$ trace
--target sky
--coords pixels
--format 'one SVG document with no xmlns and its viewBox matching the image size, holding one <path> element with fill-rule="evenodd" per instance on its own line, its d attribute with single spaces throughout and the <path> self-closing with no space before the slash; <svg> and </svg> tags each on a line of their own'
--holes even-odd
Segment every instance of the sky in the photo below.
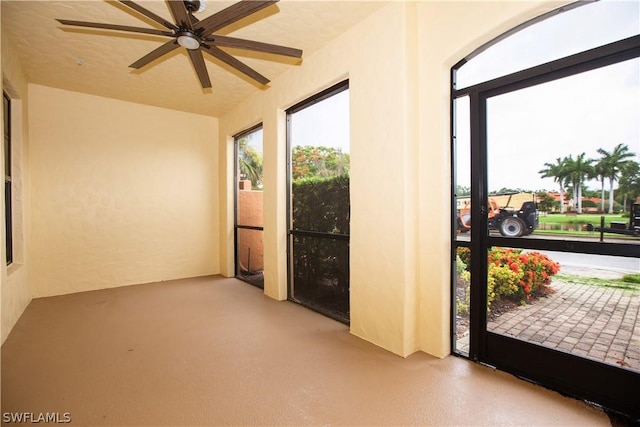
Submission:
<svg viewBox="0 0 640 427">
<path fill-rule="evenodd" d="M 349 117 L 349 91 L 346 90 L 300 111 L 294 114 L 292 120 L 292 145 L 298 145 L 323 146 L 328 147 L 341 148 L 343 152 L 349 153 Z M 263 154 L 263 131 L 261 127 L 247 136 L 249 145 Z"/>
<path fill-rule="evenodd" d="M 263 154 L 263 128 L 261 127 L 256 130 L 250 134 L 246 135 L 247 139 L 247 146 L 251 147 L 261 154 Z"/>
<path fill-rule="evenodd" d="M 321 146 L 337 148 L 341 148 L 342 152 L 349 153 L 350 128 L 349 123 L 350 119 L 349 110 L 349 91 L 345 90 L 339 93 L 294 114 L 292 120 L 292 145 L 300 145 Z"/>
<path fill-rule="evenodd" d="M 495 191 L 503 188 L 520 188 L 528 190 L 557 190 L 557 185 L 551 178 L 542 179 L 538 171 L 544 168 L 544 162 L 555 163 L 555 158 L 586 153 L 586 158 L 599 158 L 598 147 L 610 152 L 618 143 L 626 144 L 633 153 L 640 154 L 640 58 L 614 65 L 488 99 L 487 108 L 488 166 L 489 191 Z M 586 5 L 534 25 L 515 34 L 482 53 L 463 66 L 457 76 L 459 88 L 555 59 L 606 43 L 640 33 L 640 1 L 604 1 Z M 468 121 L 468 100 L 457 100 L 458 185 L 469 186 Z M 600 189 L 600 183 L 594 180 L 586 183 L 590 190 Z M 633 160 L 640 161 L 637 155 Z"/>
</svg>

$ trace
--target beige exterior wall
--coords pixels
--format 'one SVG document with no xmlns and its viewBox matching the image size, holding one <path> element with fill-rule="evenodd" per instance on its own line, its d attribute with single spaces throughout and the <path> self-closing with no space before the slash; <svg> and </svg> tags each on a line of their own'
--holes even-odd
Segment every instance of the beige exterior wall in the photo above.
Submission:
<svg viewBox="0 0 640 427">
<path fill-rule="evenodd" d="M 350 79 L 351 153 L 351 332 L 404 357 L 420 349 L 439 357 L 448 355 L 450 347 L 450 194 L 449 75 L 451 66 L 479 46 L 518 24 L 568 2 L 393 2 L 357 25 L 313 55 L 305 56 L 303 64 L 272 82 L 271 88 L 250 98 L 220 119 L 220 147 L 221 171 L 221 205 L 228 207 L 221 215 L 221 271 L 230 276 L 233 272 L 233 246 L 230 238 L 233 221 L 233 147 L 231 135 L 260 122 L 264 125 L 265 293 L 277 299 L 286 299 L 286 243 L 285 108 L 345 78 Z"/>
<path fill-rule="evenodd" d="M 31 247 L 33 293 L 37 297 L 219 273 L 218 228 L 217 119 L 209 117 L 135 104 L 35 85 L 29 85 L 29 99 L 32 179 L 33 239 Z"/>
<path fill-rule="evenodd" d="M 246 230 L 239 229 L 238 232 L 239 237 L 237 242 L 239 262 L 243 270 L 260 271 L 264 269 L 264 265 L 263 232 L 254 230 Z M 238 224 L 252 226 L 263 226 L 263 191 L 242 190 L 238 190 Z M 248 187 L 250 188 L 250 181 L 244 181 L 249 183 Z"/>
<path fill-rule="evenodd" d="M 4 215 L 4 196 L 2 200 L 0 236 L 0 261 L 1 313 L 1 343 L 4 341 L 31 299 L 30 277 L 31 261 L 28 255 L 30 232 L 30 222 L 31 214 L 30 205 L 28 107 L 28 89 L 26 77 L 17 58 L 17 54 L 3 36 L 1 53 L 2 64 L 3 90 L 12 98 L 12 148 L 13 236 L 14 262 L 7 268 L 6 262 Z M 4 177 L 4 160 L 1 161 L 0 166 Z"/>
</svg>

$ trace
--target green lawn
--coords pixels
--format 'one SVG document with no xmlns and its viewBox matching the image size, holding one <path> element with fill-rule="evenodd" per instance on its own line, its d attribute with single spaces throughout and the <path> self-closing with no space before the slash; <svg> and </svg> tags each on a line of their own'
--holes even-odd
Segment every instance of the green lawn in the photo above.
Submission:
<svg viewBox="0 0 640 427">
<path fill-rule="evenodd" d="M 539 234 L 562 235 L 578 237 L 583 236 L 581 237 L 589 236 L 587 237 L 597 238 L 600 236 L 600 232 L 591 231 L 593 232 L 585 231 L 575 231 L 553 230 L 546 230 L 536 229 L 534 233 L 539 235 Z M 632 241 L 637 243 L 637 237 L 629 236 L 622 235 L 617 233 L 609 233 L 605 232 L 603 236 L 605 238 L 613 238 Z"/>
<path fill-rule="evenodd" d="M 601 214 L 579 214 L 575 215 L 559 214 L 539 214 L 539 220 L 540 224 L 559 224 L 581 226 L 587 224 L 591 224 L 596 227 L 600 227 Z M 551 230 L 542 230 L 540 226 L 535 232 L 539 234 L 570 235 L 577 236 L 594 236 L 599 235 L 599 232 L 577 231 Z M 611 222 L 621 222 L 628 224 L 629 218 L 622 217 L 622 214 L 605 214 L 605 227 L 610 227 Z M 611 237 L 624 238 L 620 234 L 612 233 L 604 233 L 604 237 Z"/>
<path fill-rule="evenodd" d="M 588 285 L 612 288 L 623 289 L 634 291 L 640 290 L 640 283 L 628 282 L 622 279 L 606 279 L 587 277 L 574 275 L 558 274 L 553 278 L 575 284 Z"/>
<path fill-rule="evenodd" d="M 599 226 L 600 222 L 601 214 L 579 214 L 575 215 L 559 214 L 541 214 L 539 216 L 539 223 L 572 224 L 586 224 L 590 223 Z M 605 222 L 608 226 L 611 221 L 628 223 L 628 218 L 622 217 L 622 214 L 605 214 Z"/>
</svg>

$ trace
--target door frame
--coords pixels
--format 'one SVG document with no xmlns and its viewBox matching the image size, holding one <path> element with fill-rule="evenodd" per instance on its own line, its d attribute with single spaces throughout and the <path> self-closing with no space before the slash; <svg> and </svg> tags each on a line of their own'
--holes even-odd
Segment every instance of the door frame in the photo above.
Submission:
<svg viewBox="0 0 640 427">
<path fill-rule="evenodd" d="M 471 252 L 470 335 L 469 358 L 492 366 L 581 399 L 586 399 L 633 416 L 640 417 L 640 407 L 637 402 L 640 380 L 640 373 L 598 362 L 487 331 L 487 257 L 478 254 L 486 254 L 488 249 L 494 246 L 640 258 L 640 245 L 636 244 L 497 237 L 484 233 L 474 233 L 469 243 L 456 240 L 455 197 L 452 204 L 452 259 L 455 260 L 456 248 L 469 247 Z M 487 230 L 487 216 L 484 207 L 488 205 L 487 167 L 487 99 L 496 96 L 640 57 L 640 35 L 622 40 L 459 90 L 455 90 L 455 70 L 465 62 L 458 63 L 452 70 L 452 133 L 455 128 L 455 116 L 454 99 L 469 96 L 470 112 L 471 160 L 471 220 L 475 230 Z M 452 135 L 452 162 L 455 162 L 455 135 Z M 452 283 L 455 283 L 455 268 L 452 272 Z M 455 195 L 455 178 L 452 189 Z"/>
</svg>

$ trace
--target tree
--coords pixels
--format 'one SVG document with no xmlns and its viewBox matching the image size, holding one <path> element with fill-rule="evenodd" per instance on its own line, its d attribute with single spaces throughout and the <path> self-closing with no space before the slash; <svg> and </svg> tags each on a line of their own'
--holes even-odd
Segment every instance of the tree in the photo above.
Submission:
<svg viewBox="0 0 640 427">
<path fill-rule="evenodd" d="M 629 151 L 629 147 L 624 144 L 618 144 L 611 153 L 601 148 L 597 150 L 602 157 L 601 162 L 604 168 L 604 177 L 609 178 L 609 213 L 613 213 L 614 191 L 614 182 L 618 180 L 621 169 L 628 160 L 632 157 L 635 157 L 633 153 Z"/>
<path fill-rule="evenodd" d="M 566 157 L 563 159 L 557 158 L 555 163 L 544 163 L 545 169 L 540 170 L 538 173 L 542 174 L 542 178 L 553 178 L 554 182 L 558 183 L 559 187 L 560 207 L 560 212 L 563 213 L 565 212 L 564 205 L 564 192 L 565 180 L 567 177 L 566 161 Z"/>
<path fill-rule="evenodd" d="M 537 198 L 537 205 L 540 211 L 544 212 L 548 212 L 552 211 L 556 204 L 556 200 L 545 191 L 541 191 L 536 194 Z"/>
<path fill-rule="evenodd" d="M 597 198 L 601 195 L 599 190 L 592 190 L 585 186 L 582 191 L 582 194 L 583 198 Z"/>
<path fill-rule="evenodd" d="M 492 195 L 511 194 L 515 194 L 523 192 L 525 192 L 523 189 L 519 188 L 514 188 L 516 189 L 505 187 L 503 187 L 497 191 L 491 191 L 490 194 Z"/>
<path fill-rule="evenodd" d="M 608 169 L 609 169 L 608 165 L 608 161 L 603 157 L 594 165 L 594 172 L 599 181 L 601 185 L 601 211 L 604 212 L 605 208 L 605 180 L 607 177 Z"/>
<path fill-rule="evenodd" d="M 458 197 L 465 196 L 469 196 L 471 195 L 471 191 L 469 187 L 461 186 L 462 185 L 457 185 L 456 188 L 456 196 Z"/>
<path fill-rule="evenodd" d="M 593 159 L 585 159 L 586 153 L 583 152 L 574 159 L 570 156 L 566 158 L 566 172 L 574 187 L 574 193 L 576 210 L 578 213 L 582 213 L 582 186 L 586 178 L 594 176 L 594 170 L 592 165 Z"/>
<path fill-rule="evenodd" d="M 250 138 L 246 137 L 243 137 L 238 140 L 238 160 L 239 164 L 238 166 L 241 174 L 245 175 L 246 179 L 250 180 L 252 184 L 252 188 L 262 188 L 263 166 L 263 158 L 262 154 L 248 144 Z"/>
<path fill-rule="evenodd" d="M 349 173 L 350 154 L 342 152 L 340 148 L 327 147 L 321 146 L 294 146 L 291 154 L 292 172 L 292 179 L 295 181 L 303 178 L 316 177 L 327 178 L 347 174 Z"/>
<path fill-rule="evenodd" d="M 635 201 L 638 196 L 640 196 L 640 164 L 635 161 L 627 161 L 621 168 L 621 176 L 619 181 L 618 194 L 622 194 L 623 198 L 622 204 L 624 209 L 626 210 L 627 200 Z"/>
</svg>

